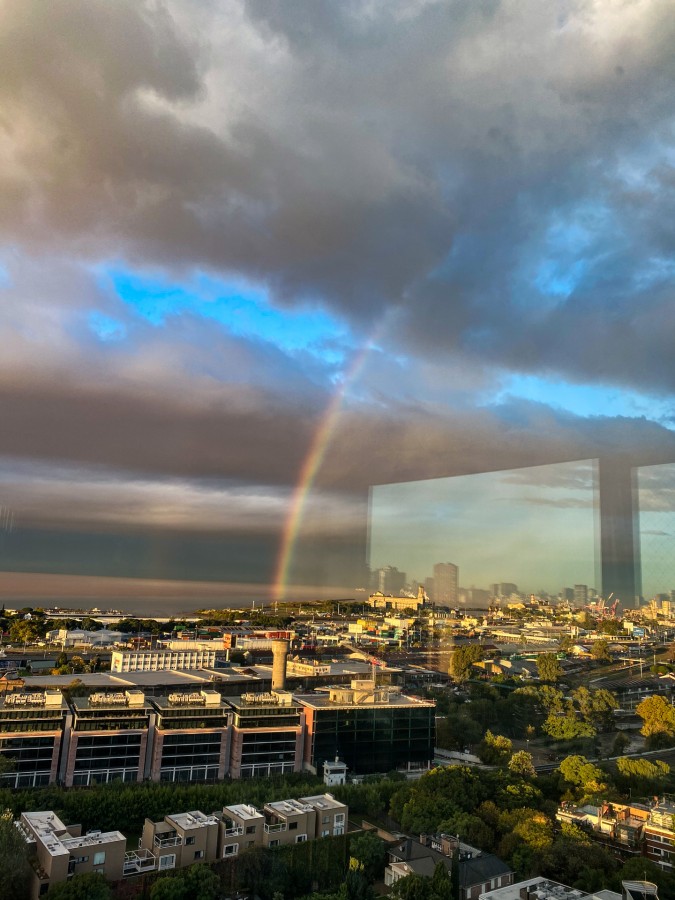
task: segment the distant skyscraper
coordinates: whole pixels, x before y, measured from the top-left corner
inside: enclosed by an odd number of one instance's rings
[[[433,575],[434,585],[433,598],[435,603],[452,606],[456,605],[458,601],[458,566],[451,563],[439,563],[434,566]]]
[[[400,572],[395,566],[385,566],[376,571],[376,589],[382,593],[396,595],[402,590],[405,584],[406,576],[404,572]]]
[[[585,606],[588,601],[588,589],[587,585],[583,584],[574,584],[574,602],[576,606]]]

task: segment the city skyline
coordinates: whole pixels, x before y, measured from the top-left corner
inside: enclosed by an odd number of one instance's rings
[[[303,0],[287,5],[245,0],[151,0],[21,0],[0,10],[0,94],[7,124],[0,138],[0,410],[0,573],[22,574],[21,597],[41,599],[43,576],[53,574],[82,594],[108,577],[131,599],[145,597],[140,580],[170,583],[190,603],[190,582],[240,584],[276,599],[315,589],[342,595],[366,583],[368,496],[372,486],[618,455],[635,467],[675,460],[674,278],[675,240],[673,16],[660,0],[543,5],[537,0],[391,2]]]

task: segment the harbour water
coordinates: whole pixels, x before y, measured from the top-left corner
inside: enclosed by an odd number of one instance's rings
[[[167,616],[179,617],[202,608],[257,608],[268,605],[275,599],[272,585],[219,582],[176,581],[6,572],[0,572],[0,600],[7,608],[38,607],[60,607],[70,609],[89,609],[96,607],[101,610],[115,609],[125,614],[142,617]],[[339,599],[363,599],[365,593],[355,591],[354,587],[291,585],[285,591],[284,600],[302,603],[312,600]]]

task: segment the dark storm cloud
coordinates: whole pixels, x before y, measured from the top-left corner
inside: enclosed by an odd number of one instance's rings
[[[141,478],[153,474],[200,479],[229,479],[235,482],[282,487],[295,484],[314,434],[323,419],[324,407],[295,403],[267,390],[222,387],[207,389],[198,382],[181,393],[170,381],[164,389],[90,381],[82,385],[56,378],[42,382],[6,382],[0,386],[3,426],[0,436],[0,454],[5,457],[63,461],[84,466],[100,466]],[[491,409],[453,413],[393,403],[377,413],[368,405],[346,407],[339,417],[319,472],[319,483],[324,490],[364,492],[370,484],[412,480],[600,456],[617,450],[644,463],[675,456],[675,435],[650,422],[603,418],[589,419],[552,412],[542,404],[514,403]]]
[[[377,3],[217,3],[204,5],[58,0],[47,4],[28,0],[3,7],[0,67],[3,113],[0,227],[8,239],[36,252],[46,247],[89,259],[114,256],[179,268],[202,264],[260,279],[284,305],[309,298],[367,323],[390,311],[399,346],[436,356],[456,350],[522,371],[668,391],[675,387],[670,351],[675,335],[672,294],[675,206],[673,137],[675,17],[665,0],[619,5],[605,2]]]

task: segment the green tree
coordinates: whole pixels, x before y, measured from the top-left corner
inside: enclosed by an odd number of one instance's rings
[[[23,900],[27,897],[31,871],[28,861],[27,845],[13,823],[13,816],[11,810],[5,810],[0,816],[0,896],[5,900]]]
[[[630,744],[630,738],[623,732],[618,732],[612,746],[612,755],[617,756],[621,756]]]
[[[450,874],[446,865],[441,861],[436,864],[430,883],[429,900],[456,900],[453,897],[453,887]],[[455,864],[455,860],[453,860],[453,867]]]
[[[579,711],[583,719],[594,728],[600,730],[608,730],[614,726],[614,711],[619,705],[615,695],[610,691],[606,689],[590,690],[583,686],[573,691],[571,695],[574,705]]]
[[[482,762],[488,765],[501,765],[506,763],[510,756],[512,751],[512,742],[507,738],[501,735],[495,735],[489,729],[477,749],[477,753]]]
[[[47,894],[47,900],[112,900],[112,889],[102,874],[91,872],[73,876],[67,881],[58,883],[51,887]]]
[[[354,860],[360,865],[367,880],[372,883],[382,877],[387,857],[385,844],[379,836],[373,831],[367,831],[362,834],[350,838],[349,850],[350,858]]]
[[[150,900],[186,900],[189,896],[186,891],[186,884],[184,880],[181,876],[163,876],[156,880],[152,885],[150,889]],[[200,895],[191,895],[197,897]]]
[[[573,711],[562,715],[549,715],[542,726],[543,731],[555,740],[565,741],[583,737],[594,737],[596,732],[592,725],[579,719]]]
[[[594,660],[604,662],[610,660],[609,647],[609,642],[605,639],[599,639],[601,640],[594,641],[591,648],[591,655]]]
[[[375,900],[375,894],[373,889],[363,871],[363,869],[358,863],[354,865],[351,863],[338,893],[339,900]]]
[[[536,664],[539,677],[542,681],[556,683],[562,675],[562,668],[559,661],[554,653],[545,653],[537,657]]]
[[[495,842],[495,835],[493,829],[478,815],[467,812],[458,812],[453,816],[438,823],[438,832],[456,835],[466,843],[486,851],[493,851]]]
[[[588,793],[599,793],[606,788],[604,772],[581,755],[573,755],[565,758],[560,764],[559,769],[564,778],[568,783],[581,788]]]
[[[675,709],[661,696],[654,695],[646,698],[636,707],[636,714],[643,719],[643,725],[640,732],[653,744],[667,745],[671,743],[675,737]]]
[[[625,783],[623,787],[629,788],[636,793],[650,793],[662,790],[670,772],[670,766],[662,760],[656,760],[652,761],[642,758],[633,759],[628,757],[620,757],[616,762],[617,773]]]
[[[185,889],[186,897],[191,898],[197,898],[197,900],[217,900],[220,894],[220,880],[215,872],[208,866],[197,863],[190,867],[182,876],[185,883]]]
[[[430,894],[431,886],[429,878],[418,874],[411,874],[398,880],[394,885],[389,896],[401,900],[430,900]]]
[[[467,680],[470,674],[473,664],[483,659],[484,653],[483,648],[478,644],[470,644],[466,646],[459,647],[453,652],[450,664],[450,674],[458,681],[462,682]]]
[[[514,753],[509,761],[508,765],[509,771],[520,777],[527,778],[535,777],[536,773],[533,763],[533,757],[529,752],[521,750]]]
[[[16,644],[29,643],[35,641],[39,636],[39,631],[35,623],[29,620],[19,619],[14,619],[10,627],[10,639]]]

